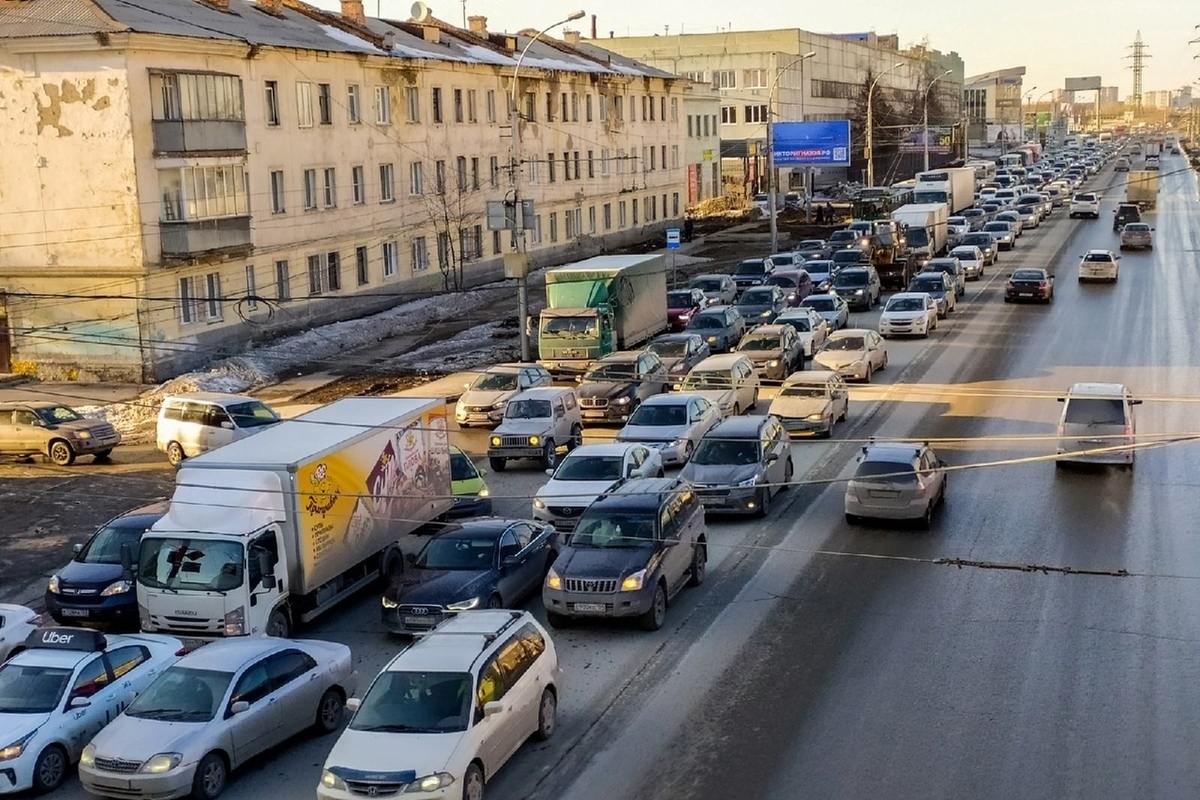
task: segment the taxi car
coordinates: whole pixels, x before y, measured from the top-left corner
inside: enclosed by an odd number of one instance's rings
[[[32,610],[23,606],[11,604],[0,604],[0,663],[24,649],[27,637],[39,627],[42,621],[41,616]]]

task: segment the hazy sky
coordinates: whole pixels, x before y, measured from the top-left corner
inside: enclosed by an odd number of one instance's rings
[[[1121,100],[1132,90],[1132,76],[1126,56],[1138,30],[1147,46],[1143,90],[1175,89],[1200,79],[1200,44],[1188,44],[1200,34],[1200,0],[1036,0],[1026,3],[931,0],[759,0],[750,3],[727,0],[466,0],[466,13],[488,16],[491,31],[544,27],[580,8],[590,16],[576,24],[588,35],[591,14],[597,14],[598,36],[676,33],[797,27],[815,32],[853,32],[873,30],[882,34],[898,33],[902,48],[928,37],[930,46],[941,51],[958,51],[969,75],[1012,66],[1026,66],[1025,87],[1044,90],[1062,86],[1064,77],[1101,75],[1104,85],[1119,85]],[[364,0],[368,15],[408,19],[412,0]],[[454,24],[463,24],[463,0],[425,0],[436,17]],[[338,0],[316,0],[319,6],[338,9]]]

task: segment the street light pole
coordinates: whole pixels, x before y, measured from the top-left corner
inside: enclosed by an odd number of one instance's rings
[[[1032,95],[1037,88],[1036,85],[1019,97],[1019,132],[1018,137],[1020,140],[1018,144],[1023,146],[1026,142],[1025,129],[1024,101]]]
[[[874,187],[873,146],[873,92],[880,79],[888,73],[903,66],[905,62],[898,62],[879,74],[869,87],[867,99],[866,136],[867,184]]]
[[[776,70],[769,91],[766,141],[767,145],[768,169],[768,211],[770,219],[771,254],[777,251],[778,239],[776,170],[774,155],[774,143],[772,127],[772,122],[774,117],[775,95],[779,80],[785,71],[798,63],[803,71],[803,62],[816,55],[816,51],[810,51]],[[801,106],[803,119],[803,76],[801,82]]]
[[[525,253],[525,222],[523,216],[520,195],[521,120],[517,102],[518,81],[520,67],[530,47],[543,35],[554,28],[585,17],[585,12],[580,10],[557,22],[544,28],[531,37],[520,53],[514,66],[509,96],[510,119],[512,126],[510,146],[510,158],[509,173],[513,208],[514,230],[512,249],[514,254]],[[532,361],[531,346],[528,328],[528,291],[527,274],[528,266],[527,262],[520,267],[517,277],[518,301],[517,312],[521,358],[522,362]]]
[[[1040,95],[1033,104],[1035,117],[1034,123],[1034,136],[1040,140],[1039,134],[1038,115],[1038,107],[1044,98],[1053,94],[1055,90],[1054,89],[1050,89]]]
[[[928,119],[928,105],[929,95],[932,88],[939,80],[951,74],[954,70],[947,70],[930,81],[924,96],[923,123],[923,133],[924,149],[923,170],[928,172],[930,168],[929,161]]]

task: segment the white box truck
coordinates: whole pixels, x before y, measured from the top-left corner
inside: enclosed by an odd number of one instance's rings
[[[166,633],[193,641],[256,634],[283,636],[380,577],[389,579],[404,568],[398,539],[449,512],[452,503],[445,402],[441,399],[385,397],[347,397],[182,463],[168,511],[141,539],[136,582],[141,630]]]
[[[976,171],[974,167],[949,167],[942,169],[918,173],[916,177],[917,182],[913,190],[913,203],[921,204],[932,203],[944,203],[948,205],[950,215],[957,214],[973,205],[975,201],[975,187]]]
[[[948,232],[947,224],[949,213],[945,203],[907,204],[893,212],[893,220],[906,226],[905,237],[911,254],[919,263],[937,256],[946,248]]]

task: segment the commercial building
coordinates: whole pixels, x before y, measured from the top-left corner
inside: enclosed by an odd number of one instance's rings
[[[903,160],[904,124],[920,123],[927,89],[930,97],[931,125],[953,126],[962,119],[963,61],[955,52],[947,54],[923,47],[900,49],[898,37],[870,33],[833,35],[790,29],[607,38],[598,41],[605,47],[642,62],[715,88],[720,94],[720,139],[726,193],[747,194],[766,189],[766,136],[768,120],[795,121],[852,120],[852,160],[850,169],[821,167],[812,172],[818,186],[846,178],[859,179],[865,138],[860,113],[868,82],[878,78],[874,99],[879,105],[876,169],[879,175],[915,165],[921,156],[911,153],[912,165]],[[781,170],[779,187],[798,190],[806,182],[806,172],[800,168]],[[894,109],[893,119],[882,111]]]
[[[1021,138],[1021,119],[1023,100],[1023,78],[1026,68],[1022,66],[1002,69],[965,78],[964,99],[968,128],[968,139],[971,146],[986,147],[1002,146],[1006,143],[1011,144]]]
[[[488,229],[484,203],[510,197],[510,155],[516,153],[523,199],[536,204],[524,241],[535,263],[581,257],[654,236],[679,219],[687,202],[692,142],[685,135],[688,82],[566,34],[561,39],[489,32],[481,16],[463,30],[425,14],[418,20],[394,21],[366,18],[361,0],[343,0],[338,14],[292,0],[0,0],[0,96],[6,109],[4,217],[0,281],[0,370],[79,378],[158,380],[242,348],[250,339],[369,313],[420,293],[437,293],[501,275],[501,257],[514,246],[510,231]],[[518,106],[519,145],[512,149],[510,92]]]

